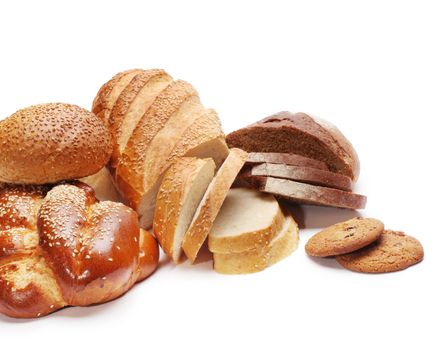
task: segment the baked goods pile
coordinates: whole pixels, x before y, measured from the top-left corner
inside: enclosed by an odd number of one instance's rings
[[[157,267],[159,256],[158,244],[149,232],[140,229],[136,212],[122,203],[97,200],[91,187],[74,179],[92,174],[100,170],[108,161],[112,150],[111,137],[107,129],[95,115],[79,107],[67,104],[53,103],[29,107],[15,113],[0,123],[0,142],[2,154],[0,158],[0,225],[0,312],[13,317],[39,317],[69,305],[80,306],[106,302],[122,295],[137,282],[149,276]]]
[[[162,69],[143,70],[136,69],[119,73],[101,87],[93,102],[92,113],[74,105],[55,103],[33,106],[20,110],[0,123],[0,312],[15,317],[39,317],[66,306],[84,306],[114,299],[154,272],[159,260],[158,243],[175,264],[186,258],[193,264],[206,241],[212,256],[215,271],[225,274],[241,274],[261,271],[287,257],[298,247],[299,227],[280,198],[299,203],[355,209],[364,208],[367,197],[351,192],[359,174],[359,160],[351,144],[334,125],[302,113],[282,112],[225,136],[216,112],[203,106],[195,89],[187,82],[174,79]],[[382,272],[398,270],[421,260],[423,256],[414,239],[394,231],[386,231],[380,222],[370,219],[355,219],[356,225],[346,223],[318,234],[305,246],[308,254],[318,256],[335,256],[338,262],[349,269],[362,272]]]

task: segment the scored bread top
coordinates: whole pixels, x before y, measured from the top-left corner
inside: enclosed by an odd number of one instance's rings
[[[209,235],[208,245],[211,252],[231,253],[263,248],[283,226],[284,220],[284,216],[277,201],[272,195],[261,193],[257,190],[242,188],[232,188],[229,192],[215,220]]]
[[[173,79],[165,71],[158,69],[143,71],[143,72],[135,76],[120,94],[114,105],[110,114],[109,121],[110,130],[115,142],[113,156],[113,165],[115,166],[121,153],[123,152],[129,139],[132,134],[134,129],[141,118],[154,101],[157,96]]]
[[[137,207],[142,193],[145,193],[145,177],[151,176],[148,169],[145,168],[145,162],[147,157],[150,144],[157,134],[164,126],[171,116],[178,111],[183,102],[191,98],[198,98],[197,92],[190,84],[179,80],[171,83],[159,94],[147,112],[143,115],[129,140],[116,170],[117,182],[124,181],[132,187],[134,192],[130,199],[134,206]]]
[[[133,77],[142,72],[142,70],[138,69],[132,69],[117,74],[109,81],[102,86],[96,96],[93,102],[92,108],[92,112],[98,116],[102,120],[106,126],[108,126],[109,118],[110,114],[115,103],[120,94],[129,83]]]

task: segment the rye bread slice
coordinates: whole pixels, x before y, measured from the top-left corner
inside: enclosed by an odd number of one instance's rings
[[[247,163],[253,164],[262,163],[283,164],[300,166],[319,169],[324,170],[328,170],[328,166],[323,162],[313,159],[305,157],[295,154],[284,153],[262,152],[252,152],[248,154]]]
[[[300,182],[328,187],[339,189],[345,191],[352,191],[352,182],[350,178],[340,174],[328,171],[312,168],[289,165],[281,164],[273,164],[263,163],[261,164],[255,165],[243,171],[240,176],[248,177],[249,176],[268,176],[298,181]]]
[[[357,154],[351,144],[341,132],[333,125],[323,120],[301,113],[280,112],[251,125],[231,133],[227,137],[228,146],[240,148],[248,152],[271,152],[296,154],[321,161],[327,164],[330,171],[336,172],[349,177],[355,182],[359,174],[359,162]]]
[[[264,192],[269,193],[296,203],[324,206],[353,209],[364,209],[365,207],[367,198],[365,196],[336,189],[319,186],[283,179],[261,176],[251,176],[246,179],[250,185]]]

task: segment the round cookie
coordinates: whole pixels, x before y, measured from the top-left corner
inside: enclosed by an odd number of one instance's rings
[[[305,250],[308,255],[318,257],[323,257],[339,255],[349,253],[364,247],[377,240],[384,230],[384,224],[377,219],[357,217],[347,221],[335,224],[319,232],[309,239],[305,246]]]
[[[385,230],[378,240],[372,244],[355,252],[344,255],[336,256],[337,262],[344,267],[352,271],[368,273],[379,273],[392,272],[402,270],[423,260],[424,254],[423,248],[421,244],[418,240],[399,231]]]

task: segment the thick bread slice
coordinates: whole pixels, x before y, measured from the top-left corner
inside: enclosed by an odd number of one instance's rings
[[[319,169],[324,170],[328,170],[326,163],[319,161],[315,159],[304,157],[296,154],[282,153],[274,153],[270,152],[268,153],[252,152],[248,154],[248,158],[247,163],[266,163],[281,164],[301,166],[306,167]]]
[[[93,175],[81,179],[79,180],[87,184],[94,189],[95,195],[100,201],[106,201],[123,202],[123,201],[113,182],[112,177],[107,167],[103,167],[100,171]]]
[[[221,165],[228,155],[229,151],[225,141],[225,136],[219,119],[216,112],[212,109],[207,109],[204,114],[199,117],[193,124],[188,127],[179,140],[166,161],[169,162],[178,157],[183,156],[187,156],[201,158],[213,158],[216,164],[217,168]]]
[[[328,165],[329,170],[348,176],[355,182],[359,174],[359,159],[354,149],[350,143],[338,129],[331,124],[303,113],[280,112],[242,129],[233,132],[227,136],[227,142],[230,147],[238,147],[249,152],[272,152],[291,153],[318,160],[324,162]]]
[[[284,215],[277,201],[272,195],[260,193],[256,190],[243,188],[231,188],[217,217],[209,234],[208,243],[209,250],[214,253],[237,253],[250,250],[262,249],[269,244],[270,240],[282,229],[285,221]]]
[[[153,103],[158,94],[171,83],[173,79],[164,71],[160,69],[153,69],[142,72],[132,79],[132,80],[121,93],[112,110],[109,119],[109,124],[111,133],[115,141],[114,151],[112,157],[112,164],[116,167],[118,160],[135,128],[141,118]]]
[[[93,102],[92,111],[95,114],[108,126],[109,118],[111,112],[114,105],[120,94],[135,76],[143,71],[139,69],[132,69],[134,70],[129,70],[119,73],[101,87]]]
[[[216,218],[233,182],[247,159],[247,153],[239,149],[233,148],[230,152],[227,158],[220,168],[209,186],[202,199],[193,218],[192,222],[184,237],[182,247],[187,257],[193,262],[195,261],[197,254],[209,233]]]
[[[218,168],[226,158],[229,152],[225,141],[223,132],[220,125],[217,117],[212,110],[204,110],[200,103],[194,105],[193,112],[184,110],[185,115],[178,113],[176,118],[172,117],[151,143],[149,152],[151,156],[146,156],[146,162],[145,169],[150,169],[147,173],[149,177],[145,178],[144,189],[144,193],[140,200],[139,205],[137,210],[140,214],[140,224],[144,227],[149,227],[152,225],[155,207],[155,200],[162,180],[165,172],[174,160],[182,156],[187,156],[201,158],[213,158]],[[202,113],[190,126],[189,123],[198,115],[197,113]],[[203,118],[206,123],[201,123]],[[189,138],[192,133],[193,139]],[[182,125],[181,129],[177,124]],[[169,151],[170,155],[166,158]],[[187,126],[186,130],[182,129]],[[181,121],[177,120],[179,117]]]
[[[179,262],[183,237],[190,224],[192,219],[203,196],[214,176],[215,164],[212,159],[202,159],[185,157],[180,159],[173,163],[167,171],[161,184],[157,197],[153,226],[153,231],[164,251],[175,263]]]
[[[147,157],[150,144],[157,134],[164,126],[172,115],[179,113],[182,105],[184,101],[198,99],[197,93],[191,85],[183,81],[174,81],[165,88],[157,97],[147,112],[143,115],[128,142],[120,161],[117,166],[115,174],[116,183],[119,190],[128,202],[131,207],[137,209],[140,203],[142,195],[145,193],[145,178],[150,176],[150,170],[145,168],[145,162]]]
[[[268,176],[293,180],[306,183],[323,186],[334,188],[346,191],[352,191],[352,182],[349,177],[336,173],[312,168],[280,164],[270,164],[264,163],[253,166],[249,169],[246,169],[241,175],[245,177],[250,176]]]
[[[312,185],[284,179],[280,179],[271,177],[254,176],[247,179],[253,186],[258,188],[261,191],[273,194],[291,201],[304,204],[327,206],[352,209],[364,209],[366,202],[366,197],[362,195],[330,188]]]
[[[287,215],[283,226],[279,233],[271,240],[270,244],[261,249],[252,250],[238,253],[224,254],[226,253],[214,253],[213,258],[214,266],[214,270],[223,274],[242,274],[258,272],[282,260],[292,254],[297,249],[299,238],[298,227],[292,216]]]
[[[190,124],[200,115],[206,111],[199,101],[198,97],[195,96],[183,102],[178,111],[172,115],[166,124],[157,134],[151,142],[146,152],[143,168],[144,170],[143,189],[142,196],[138,205],[137,210],[140,216],[140,222],[143,227],[151,227],[155,208],[155,201],[164,173],[170,165],[168,161],[168,157],[174,146],[179,140],[182,134],[189,124]]]

